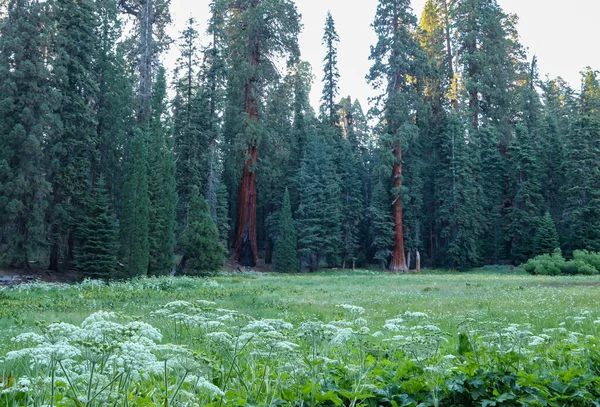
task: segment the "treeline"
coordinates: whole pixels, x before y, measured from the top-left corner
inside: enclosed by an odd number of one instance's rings
[[[210,20],[202,27],[210,41],[201,45],[199,25],[191,18],[177,40],[164,34],[170,21],[169,0],[11,0],[0,5],[0,263],[16,268],[47,267],[57,272],[72,269],[96,276],[158,275],[176,271],[193,274],[220,269],[227,255],[245,267],[266,263],[283,272],[376,264],[397,272],[424,265],[457,268],[504,262],[519,263],[560,246],[567,255],[577,249],[600,251],[600,87],[595,70],[583,70],[581,91],[575,92],[562,79],[540,79],[535,58],[529,61],[516,31],[517,19],[489,0],[428,0],[420,20],[412,14],[409,0],[380,0],[373,26],[378,38],[371,51],[372,67],[366,79],[378,92],[368,112],[352,97],[339,98],[338,37],[332,15],[326,15],[323,37],[323,89],[319,113],[308,103],[313,80],[311,65],[301,59],[297,39],[302,26],[293,0],[212,0]],[[180,55],[170,80],[160,56],[170,47],[177,47]]]

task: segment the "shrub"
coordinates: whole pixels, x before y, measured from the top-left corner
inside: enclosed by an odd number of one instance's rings
[[[523,267],[526,272],[536,275],[560,275],[566,263],[565,259],[562,256],[560,249],[556,249],[552,254],[546,254],[538,256],[528,261]]]
[[[600,253],[585,251],[587,250],[576,250],[573,254],[574,259],[573,262],[575,262],[582,266],[588,266],[585,268],[586,272],[585,273],[581,272],[577,274],[589,274],[591,275],[600,273]]]

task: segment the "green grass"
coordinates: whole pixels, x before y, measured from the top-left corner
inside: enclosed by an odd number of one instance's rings
[[[487,268],[465,273],[438,272],[433,271],[416,274],[394,274],[365,271],[326,272],[313,274],[293,275],[259,274],[223,276],[211,279],[219,284],[218,289],[203,286],[206,280],[198,279],[173,280],[172,284],[145,289],[139,285],[121,283],[106,287],[80,289],[76,286],[57,289],[7,290],[0,291],[0,354],[7,338],[17,331],[30,329],[38,321],[80,323],[91,313],[101,310],[118,312],[147,319],[150,313],[171,301],[204,299],[216,302],[220,307],[234,309],[257,318],[280,318],[295,322],[313,319],[328,321],[341,317],[341,312],[335,305],[346,303],[365,307],[365,316],[374,325],[381,325],[385,320],[408,311],[418,311],[427,313],[454,337],[459,323],[467,318],[517,324],[530,323],[535,330],[557,326],[568,317],[578,315],[583,311],[598,312],[597,306],[600,290],[600,277],[533,277],[518,271],[512,274],[508,268]]]
[[[600,397],[600,316],[598,305],[600,276],[555,277],[534,276],[500,267],[490,267],[464,273],[432,271],[415,274],[394,274],[370,271],[334,271],[301,275],[285,275],[250,273],[225,275],[208,279],[180,278],[152,278],[106,284],[88,280],[79,285],[37,284],[0,289],[0,406],[102,407],[106,405],[139,407],[204,405],[216,407],[253,406],[387,406],[593,406]]]

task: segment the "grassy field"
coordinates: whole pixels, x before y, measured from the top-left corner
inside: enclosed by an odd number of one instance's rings
[[[591,389],[600,386],[597,374],[600,366],[593,366],[599,349],[594,349],[600,336],[600,277],[534,277],[502,268],[483,269],[467,273],[432,272],[398,275],[368,271],[329,272],[309,275],[242,274],[203,279],[149,279],[108,285],[91,280],[77,286],[36,284],[0,290],[0,374],[43,381],[45,387],[38,395],[27,381],[21,393],[30,395],[28,405],[48,405],[51,397],[54,405],[481,405],[482,400],[489,400],[489,405],[595,405],[588,402],[598,396]],[[152,374],[138,377],[126,369],[111,369],[103,358],[110,360],[116,351],[104,352],[94,365],[82,355],[83,340],[68,338],[70,329],[56,328],[60,322],[74,325],[90,341],[88,333],[102,331],[90,348],[98,348],[108,335],[99,327],[92,331],[89,316],[103,310],[117,314],[98,318],[104,323],[110,320],[115,330],[112,346],[133,340],[123,333],[142,320],[161,331],[160,338],[148,334],[148,357],[159,364],[155,347],[171,343],[202,367],[195,385],[190,380],[192,369],[184,374],[166,362],[162,378],[158,367]],[[39,347],[54,341],[69,345],[76,356],[64,356],[64,361],[87,360],[85,372],[60,365],[62,356],[50,356],[38,366],[33,355]],[[567,371],[582,382],[574,388],[581,394],[576,396],[563,389],[566,395],[555,395],[545,376]],[[293,375],[285,364],[292,354],[303,367]],[[477,377],[491,393],[482,390],[479,396],[467,379]],[[447,383],[460,372],[462,390],[453,392]],[[62,378],[55,393],[47,385],[53,371]],[[16,383],[5,380],[3,393],[15,395]],[[93,384],[84,378],[95,365],[99,382]],[[25,335],[16,341],[11,339],[29,331],[45,337],[32,340]],[[544,359],[557,360],[550,352],[565,353],[559,364],[545,362]],[[514,379],[483,378],[484,374],[514,375]],[[125,401],[118,401],[118,393],[127,387]],[[123,383],[124,370],[131,374],[129,384]],[[471,403],[457,399],[457,394],[471,397]],[[79,383],[68,383],[69,375],[79,377]],[[288,354],[277,354],[279,347],[288,347]],[[333,359],[347,367],[329,366]],[[247,345],[243,334],[254,333]],[[61,332],[57,340],[47,332]],[[216,339],[227,336],[226,346]],[[514,383],[492,384],[505,379]],[[529,385],[526,395],[518,392]],[[17,354],[26,348],[30,354]],[[205,383],[203,394],[198,383]],[[11,403],[7,395],[4,399],[7,406]],[[398,376],[398,368],[407,374]]]

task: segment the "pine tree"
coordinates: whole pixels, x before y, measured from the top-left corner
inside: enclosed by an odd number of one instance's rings
[[[49,75],[43,52],[48,45],[43,17],[47,13],[39,3],[26,0],[12,0],[8,5],[8,17],[0,25],[0,245],[0,262],[19,268],[29,268],[31,263],[46,247],[46,227],[44,219],[50,189],[45,177],[43,166],[43,141],[49,132],[51,101],[46,95],[50,94]]]
[[[349,139],[343,139],[340,141],[341,147],[338,168],[338,172],[340,181],[341,199],[342,234],[343,242],[343,249],[342,254],[343,258],[342,267],[345,268],[349,264],[354,268],[358,255],[358,251],[360,247],[360,229],[364,202],[363,199],[363,180],[361,170],[361,163],[358,156],[352,148]]]
[[[173,110],[174,114],[173,121],[175,144],[175,152],[177,159],[177,184],[178,206],[177,210],[180,227],[184,227],[187,217],[192,186],[197,185],[206,180],[201,179],[207,168],[202,169],[201,152],[207,149],[207,145],[202,145],[202,132],[206,130],[206,118],[203,114],[202,103],[198,94],[200,85],[197,79],[197,68],[200,64],[198,45],[199,33],[196,28],[196,23],[194,19],[190,18],[186,27],[181,34],[178,47],[180,54],[175,69],[175,87],[176,93],[173,103]]]
[[[297,239],[295,227],[292,214],[290,198],[288,189],[286,188],[283,199],[281,210],[279,215],[278,236],[275,241],[274,256],[274,271],[284,273],[294,273],[298,271],[298,262]]]
[[[152,108],[152,93],[155,63],[161,53],[167,49],[170,40],[166,32],[166,28],[171,21],[169,6],[169,0],[118,0],[120,6],[123,11],[135,18],[134,35],[135,46],[131,50],[131,59],[137,62],[136,68],[139,77],[137,89],[137,126],[144,130],[150,119]]]
[[[265,81],[277,77],[277,72],[274,67],[276,56],[288,56],[295,60],[299,54],[297,38],[300,31],[300,17],[292,0],[272,0],[261,2],[250,0],[228,0],[227,5],[229,18],[227,24],[230,42],[229,55],[231,59],[233,77],[231,82],[236,88],[232,94],[238,96],[229,100],[233,103],[243,101],[243,108],[235,107],[228,113],[239,119],[243,111],[244,120],[241,126],[242,142],[245,146],[244,166],[238,194],[238,212],[234,259],[246,266],[254,266],[258,260],[256,184],[258,157],[258,147],[264,132],[259,116],[261,99]]]
[[[122,261],[125,266],[125,274],[130,277],[147,275],[149,262],[149,241],[150,203],[148,189],[148,157],[146,136],[140,129],[136,129],[128,147],[129,152],[126,165],[121,207],[120,222]]]
[[[597,73],[589,68],[582,73],[583,79],[583,87],[581,92],[578,116],[572,125],[566,146],[565,174],[566,180],[563,192],[566,198],[564,215],[567,228],[565,239],[568,251],[582,249],[593,251],[600,251],[600,153],[598,146],[600,141],[600,85],[597,78]]]
[[[336,174],[332,150],[315,125],[305,152],[297,178],[297,186],[299,193],[299,203],[297,224],[299,237],[298,241],[300,252],[312,271],[318,270],[322,261],[326,261],[329,266],[338,264],[340,252],[342,246],[339,179]]]
[[[370,59],[374,61],[367,79],[380,92],[374,112],[382,121],[384,127],[381,142],[386,150],[393,151],[392,165],[393,183],[393,209],[395,234],[394,247],[390,269],[395,272],[408,270],[405,254],[403,212],[407,189],[403,184],[403,151],[417,135],[414,115],[417,99],[415,81],[409,79],[416,78],[418,45],[414,37],[416,19],[411,12],[409,0],[380,0],[378,5],[373,27],[378,38],[377,46],[372,47]]]
[[[371,230],[370,230],[372,245],[375,251],[374,260],[378,260],[383,270],[387,267],[392,251],[394,240],[394,223],[392,214],[390,210],[390,206],[391,198],[386,187],[388,183],[380,178],[376,182],[373,190],[373,194],[371,204],[369,208],[369,214]]]
[[[175,174],[175,162],[173,153],[171,131],[168,120],[166,80],[166,70],[161,67],[158,72],[158,76],[154,87],[152,104],[153,108],[150,124],[148,146],[148,190],[150,199],[149,214],[149,252],[150,256],[148,274],[153,275],[167,274],[172,268],[175,244],[175,208],[177,200]]]
[[[188,224],[181,238],[181,246],[183,250],[183,257],[179,267],[187,275],[210,275],[220,270],[223,264],[225,251],[220,241],[217,228],[210,216],[208,204],[199,192],[199,188],[195,186],[192,189],[188,221]]]
[[[551,254],[560,248],[559,237],[555,223],[549,211],[542,217],[537,229],[535,240],[536,240],[536,255],[547,254]]]
[[[97,139],[97,153],[92,169],[92,179],[97,179],[103,175],[114,206],[118,213],[123,180],[123,149],[128,133],[132,129],[134,115],[133,106],[133,78],[127,67],[126,48],[119,40],[123,34],[123,30],[118,3],[113,0],[99,0],[94,3],[98,22],[96,33],[99,42],[94,56],[93,67],[94,74],[98,81],[98,90],[96,98],[95,112]]]
[[[87,195],[83,215],[80,220],[80,225],[77,232],[81,243],[77,248],[75,253],[76,263],[76,268],[91,277],[108,279],[114,276],[117,264],[118,244],[118,235],[116,222],[109,195],[104,179],[101,177]]]
[[[459,0],[454,6],[451,13],[456,36],[456,45],[459,65],[462,72],[461,85],[464,90],[460,104],[469,120],[467,128],[470,143],[477,148],[473,151],[476,182],[481,186],[481,194],[478,199],[482,207],[481,211],[486,213],[482,245],[485,261],[491,263],[495,263],[506,258],[506,239],[502,226],[503,222],[502,218],[506,199],[506,187],[503,176],[507,157],[508,148],[512,141],[513,133],[511,124],[515,119],[515,101],[520,73],[523,69],[523,50],[519,43],[515,28],[516,20],[513,16],[505,14],[496,1],[480,0]]]
[[[97,100],[98,84],[93,72],[94,66],[94,46],[97,42],[95,27],[98,23],[94,11],[94,3],[90,0],[57,0],[53,3],[52,16],[57,26],[51,51],[54,56],[52,74],[52,81],[58,98],[55,113],[59,123],[59,128],[49,140],[48,152],[49,166],[48,172],[52,185],[52,205],[50,209],[51,235],[50,269],[57,271],[61,268],[61,261],[68,265],[73,262],[76,239],[77,220],[83,211],[82,205],[92,170],[92,163],[97,161],[97,131],[95,113],[92,108]]]
[[[322,40],[322,44],[326,47],[326,54],[323,60],[323,89],[321,99],[321,116],[323,121],[333,127],[339,126],[339,120],[338,107],[336,102],[339,91],[339,80],[340,76],[337,64],[337,45],[340,40],[335,28],[335,24],[331,13],[328,11],[326,19],[324,32]]]
[[[437,243],[440,247],[441,264],[449,267],[462,269],[479,265],[481,261],[480,242],[482,232],[483,216],[478,199],[480,192],[475,177],[473,159],[473,152],[475,148],[469,141],[464,127],[456,113],[451,115],[444,121],[438,147],[439,155],[439,167],[436,175],[435,186],[437,200],[436,205],[436,228],[439,238]]]

